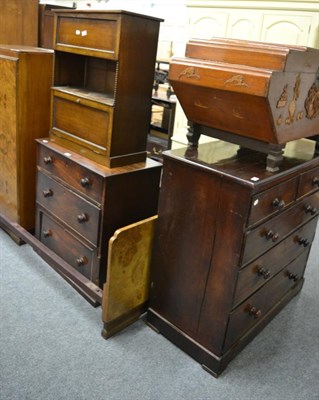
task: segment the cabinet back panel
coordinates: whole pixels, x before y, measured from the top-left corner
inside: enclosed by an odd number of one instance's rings
[[[84,85],[86,89],[102,93],[108,94],[112,94],[114,96],[116,76],[116,63],[111,61],[91,57],[87,59],[86,68],[86,77]]]
[[[114,98],[117,63],[113,61],[69,53],[60,52],[56,52],[55,74],[54,85],[57,86],[64,86],[77,87],[108,95]]]
[[[84,83],[85,69],[85,63],[86,57],[70,53],[59,52],[55,51],[55,59],[54,86],[66,86],[83,87]]]

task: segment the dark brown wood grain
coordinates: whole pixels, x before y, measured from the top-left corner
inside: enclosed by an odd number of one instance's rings
[[[308,140],[300,140],[286,148],[281,171],[271,173],[265,170],[265,163],[259,153],[251,151],[237,153],[238,147],[221,141],[201,145],[197,148],[171,150],[163,153],[163,176],[159,202],[158,219],[151,269],[151,293],[150,306],[147,319],[150,325],[167,337],[202,364],[213,374],[218,375],[243,346],[247,344],[302,287],[304,272],[317,224],[319,191],[316,185],[303,184],[313,180],[319,161],[319,157],[309,157],[309,147],[313,150],[315,143]],[[274,211],[272,204],[275,196],[286,202]],[[301,190],[303,197],[296,196]],[[259,204],[260,210],[255,209]]]

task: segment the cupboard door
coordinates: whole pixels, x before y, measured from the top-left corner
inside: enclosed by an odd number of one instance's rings
[[[112,19],[111,15],[108,19],[94,18],[79,18],[63,16],[58,16],[57,33],[55,48],[57,50],[70,51],[76,53],[85,54],[89,51],[96,54],[98,57],[116,59],[118,55],[118,50],[119,22],[115,16]]]
[[[303,15],[289,15],[288,19],[286,11],[279,15],[277,10],[276,14],[273,13],[269,14],[264,14],[261,36],[261,41],[273,43],[279,43],[303,45],[309,43],[309,37],[312,21],[312,17]]]

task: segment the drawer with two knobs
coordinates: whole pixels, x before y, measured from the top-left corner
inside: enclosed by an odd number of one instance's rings
[[[61,220],[69,229],[73,229],[76,233],[95,245],[97,245],[99,238],[99,234],[100,208],[89,202],[77,194],[56,181],[42,172],[38,171],[37,178],[37,192],[36,199],[37,203]]]
[[[38,167],[43,170],[49,175],[53,175],[55,179],[60,181],[64,184],[98,205],[100,205],[102,201],[103,191],[103,177],[95,172],[93,168],[86,168],[75,161],[73,159],[78,156],[69,151],[61,153],[52,149],[52,142],[48,148],[46,145],[48,140],[44,139],[38,143],[38,153],[37,157],[38,161]]]
[[[38,223],[37,236],[40,241],[51,250],[66,261],[70,265],[93,282],[98,282],[98,265],[96,265],[97,255],[97,250],[95,246],[90,245],[76,237],[73,232],[60,222],[59,222],[39,206],[37,206],[37,217]]]
[[[250,263],[244,268],[239,271],[233,303],[234,308],[246,298],[261,287],[280,271],[283,267],[283,259],[285,264],[287,264],[310,247],[314,237],[318,218],[314,218],[309,221],[271,249]]]
[[[297,282],[303,279],[303,275],[310,249],[310,247],[284,268],[265,285],[236,308],[230,314],[227,332],[224,347],[224,351],[225,351],[248,330],[254,328],[258,321],[262,319],[277,303],[281,301],[285,294],[297,284]]]
[[[243,266],[257,257],[270,249],[290,234],[294,230],[318,214],[319,206],[319,191],[317,191],[309,196],[305,197],[294,205],[267,221],[261,224],[256,228],[248,231],[245,236],[245,241],[241,265]]]

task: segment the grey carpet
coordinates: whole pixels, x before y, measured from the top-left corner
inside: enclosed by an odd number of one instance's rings
[[[306,272],[306,282],[301,292],[229,365],[217,380],[203,370],[200,365],[164,338],[151,330],[142,319],[122,332],[106,341],[100,336],[102,325],[100,308],[95,309],[90,305],[38,256],[28,245],[18,246],[0,229],[1,301],[1,329],[0,333],[1,359],[1,400],[57,400],[61,399],[124,400],[214,400],[319,400],[319,235],[318,228]]]

